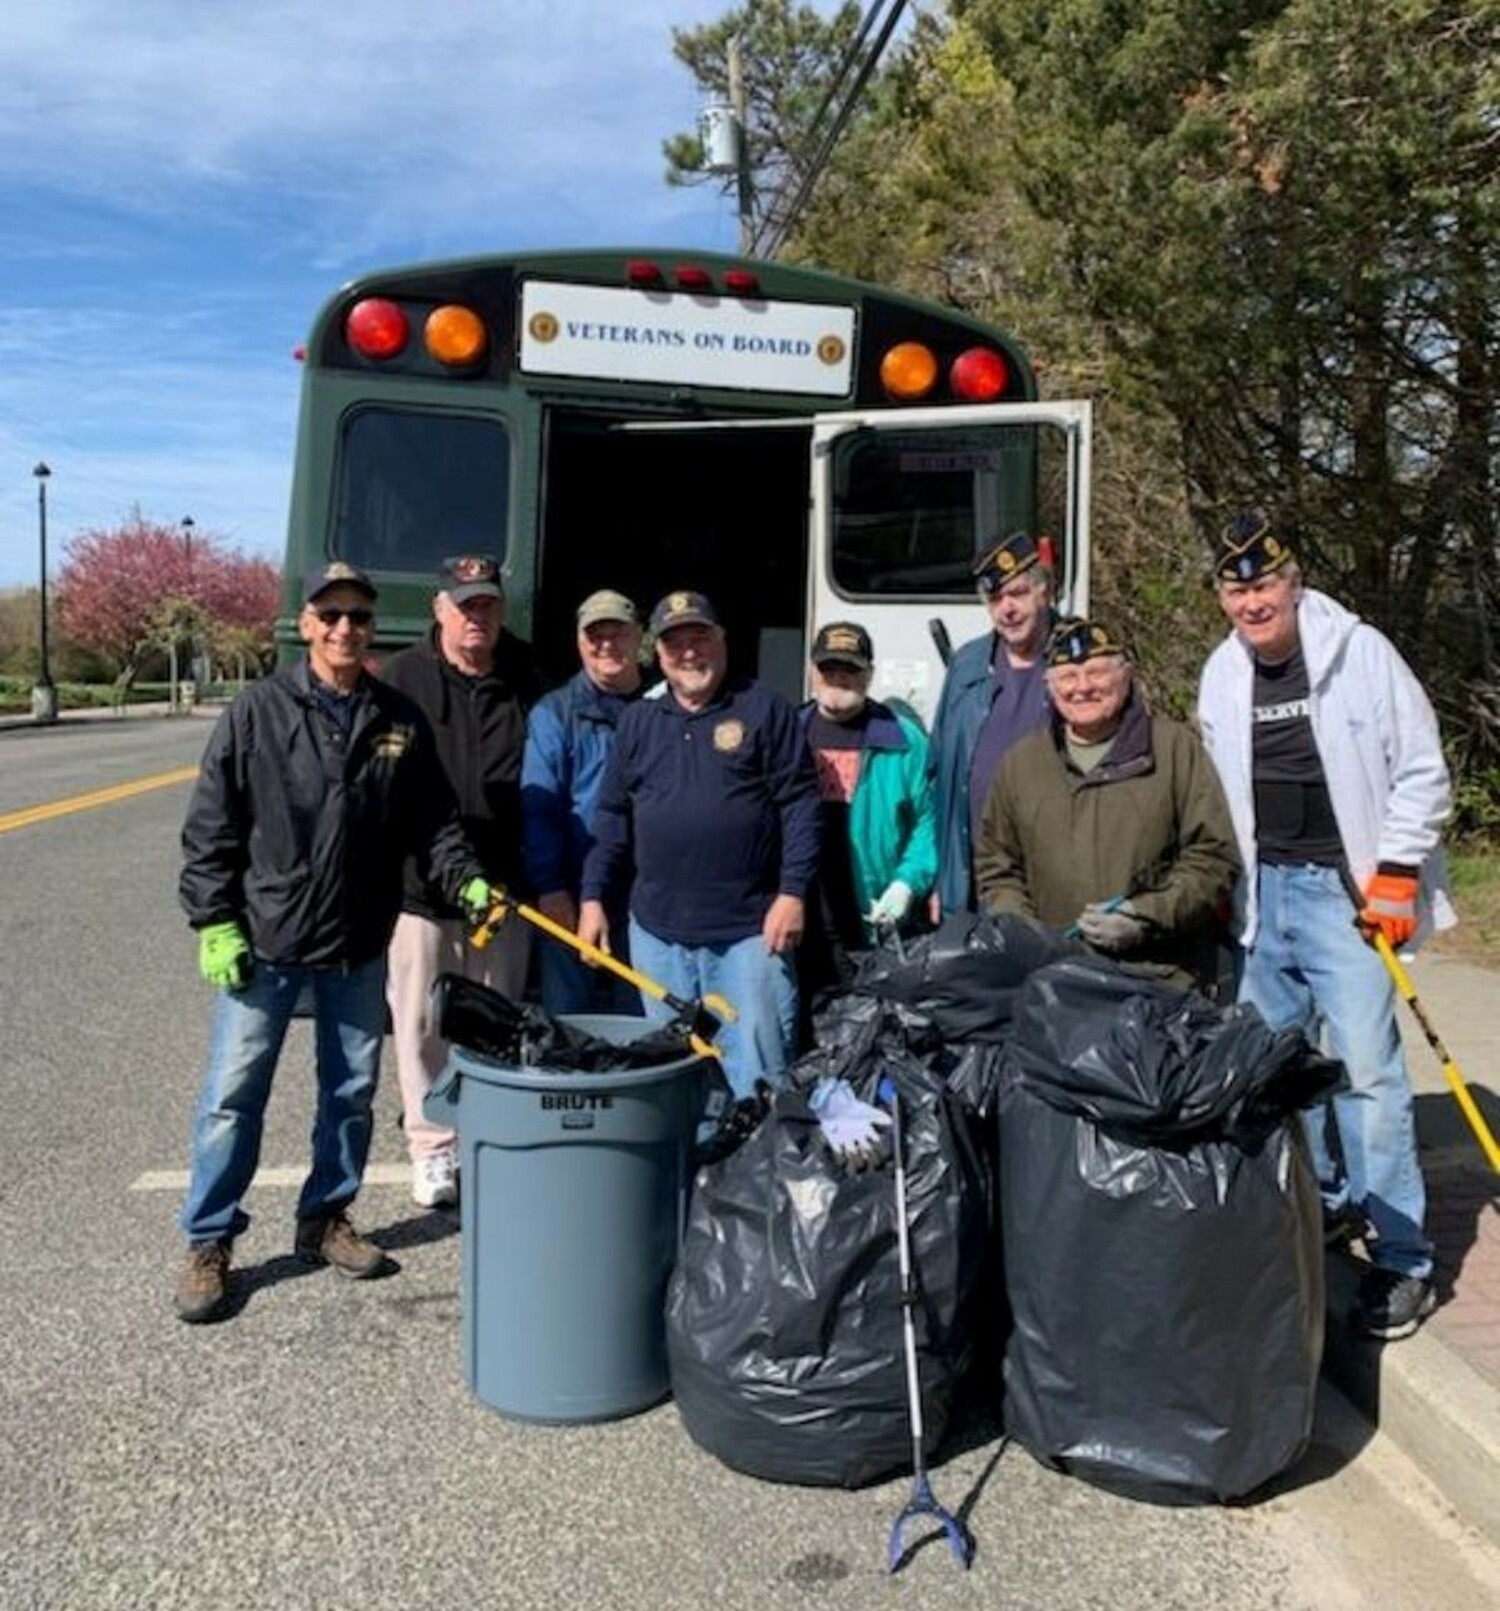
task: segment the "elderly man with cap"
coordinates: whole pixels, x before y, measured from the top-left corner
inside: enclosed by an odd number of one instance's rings
[[[1002,760],[985,807],[975,858],[980,897],[986,910],[1019,912],[1053,928],[1075,931],[1090,946],[1125,964],[1185,988],[1216,983],[1218,933],[1239,865],[1229,813],[1216,773],[1197,737],[1183,724],[1150,713],[1134,684],[1132,665],[1123,647],[1099,624],[1073,617],[1059,624],[1046,648],[1046,679],[1054,714],[1047,728],[1021,739]]]
[[[1046,724],[1048,710],[1042,656],[1053,622],[1053,577],[1031,535],[1017,531],[983,553],[973,567],[977,588],[990,616],[992,631],[963,645],[955,654],[946,675],[933,727],[931,750],[939,853],[938,904],[944,914],[974,909],[973,850],[992,779],[1003,756],[1018,739]]]
[[[542,912],[564,928],[577,929],[579,892],[585,858],[593,842],[592,823],[599,787],[621,715],[642,693],[642,630],[635,604],[622,593],[606,589],[589,594],[576,613],[576,643],[581,669],[562,687],[546,695],[530,712],[522,771],[523,858],[526,876]],[[542,1004],[552,1014],[640,1011],[638,994],[608,970],[590,967],[559,942],[543,939],[538,952]],[[628,960],[626,907],[622,897],[608,912],[615,953]]]
[[[221,715],[206,750],[183,830],[182,902],[200,939],[200,970],[217,991],[209,1063],[195,1124],[190,1182],[180,1220],[189,1247],[176,1283],[176,1311],[186,1322],[212,1321],[227,1312],[231,1245],[250,1223],[241,1205],[257,1166],[265,1108],[286,1029],[303,989],[311,992],[316,1022],[316,1101],[311,1168],[297,1204],[296,1253],[357,1278],[378,1274],[386,1262],[379,1248],[353,1231],[347,1215],[366,1167],[385,1018],[386,951],[401,902],[403,861],[418,853],[448,902],[480,914],[493,899],[437,766],[430,727],[412,701],[365,673],[377,591],[362,571],[338,561],[308,577],[298,624],[307,657],[246,689]]]
[[[794,708],[777,693],[751,680],[728,677],[726,639],[710,600],[695,591],[670,592],[655,608],[649,621],[666,686],[662,697],[641,699],[624,711],[600,790],[594,825],[596,839],[583,868],[580,935],[598,944],[609,941],[608,903],[634,870],[629,902],[632,965],[682,998],[721,994],[739,1014],[720,1036],[725,1075],[738,1098],[750,1097],[758,1080],[780,1084],[796,1034],[797,989],[793,950],[803,930],[806,898],[818,855],[818,800],[811,759]],[[646,1001],[648,1014],[663,1016],[659,1003]]]
[[[520,779],[527,713],[543,691],[543,681],[529,646],[507,631],[499,562],[488,555],[462,555],[443,561],[432,606],[435,624],[426,638],[390,659],[382,676],[416,703],[434,729],[437,769],[457,798],[463,825],[489,878],[511,889],[522,890]],[[519,1001],[524,994],[529,954],[528,929],[521,921],[504,924],[488,949],[477,951],[466,943],[464,919],[420,858],[411,858],[406,869],[404,898],[390,948],[389,1004],[414,1202],[430,1208],[456,1202],[456,1136],[425,1117],[422,1102],[446,1061],[447,1047],[433,1032],[429,1019],[429,990],[440,971],[460,973]]]
[[[1205,741],[1225,786],[1246,871],[1236,904],[1236,923],[1246,957],[1240,997],[1254,1004],[1273,1027],[1322,1025],[1330,1052],[1345,1064],[1349,1084],[1308,1121],[1331,1236],[1363,1234],[1373,1262],[1359,1289],[1351,1320],[1360,1331],[1388,1341],[1411,1334],[1434,1306],[1432,1247],[1424,1231],[1425,1191],[1417,1156],[1412,1090],[1400,1043],[1393,983],[1369,940],[1378,930],[1396,948],[1455,921],[1444,885],[1440,830],[1451,808],[1451,789],[1434,712],[1416,677],[1385,636],[1331,598],[1305,586],[1291,547],[1261,512],[1245,511],[1224,531],[1215,565],[1218,598],[1233,630],[1207,660],[1197,708]]]
[[[810,653],[812,698],[800,712],[814,760],[822,814],[820,865],[800,962],[804,998],[819,988],[849,985],[854,974],[854,954],[873,944],[878,929],[906,927],[932,889],[937,869],[936,838],[926,734],[914,716],[868,698],[874,663],[872,639],[856,622],[834,622],[818,631]]]

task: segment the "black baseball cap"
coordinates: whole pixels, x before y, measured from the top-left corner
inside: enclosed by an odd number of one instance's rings
[[[312,603],[324,592],[338,585],[347,585],[363,592],[372,602],[378,598],[378,591],[367,575],[361,570],[345,561],[335,560],[308,571],[305,576],[303,593],[304,603]]]
[[[810,654],[811,662],[820,666],[829,662],[850,664],[862,670],[870,670],[873,666],[873,645],[869,633],[859,624],[846,622],[835,622],[823,626],[816,635]]]
[[[461,604],[473,598],[485,596],[499,598],[504,597],[499,559],[489,555],[462,555],[444,559],[439,568],[440,587],[454,603]]]
[[[655,605],[650,618],[650,631],[655,638],[675,628],[687,625],[699,625],[715,627],[720,624],[713,606],[706,596],[698,592],[683,590],[667,594]]]

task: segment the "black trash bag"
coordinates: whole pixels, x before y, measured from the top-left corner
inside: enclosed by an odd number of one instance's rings
[[[898,1003],[931,1020],[947,1043],[1002,1042],[1008,1037],[1017,991],[1036,969],[1081,951],[1082,946],[1018,915],[957,914],[944,920],[936,931],[905,944],[903,954],[888,946],[868,953],[860,964],[853,991]]]
[[[857,1488],[910,1468],[911,1450],[903,1347],[893,1165],[847,1174],[827,1154],[815,1116],[800,1091],[779,1092],[759,1129],[737,1152],[696,1176],[683,1247],[667,1293],[666,1326],[672,1390],[693,1440],[733,1468],[765,1480]],[[895,1081],[903,1107],[912,1256],[921,1292],[915,1313],[927,1449],[936,1449],[946,1430],[957,1386],[970,1360],[986,1233],[984,1190],[965,1119],[937,1076],[898,1045],[868,1056],[862,1072],[846,1061],[842,1068],[862,1099],[873,1102],[882,1073]]]
[[[1324,1292],[1320,1201],[1297,1111],[1337,1084],[1342,1066],[1316,1055],[1298,1031],[1272,1032],[1252,1007],[1223,1009],[1100,960],[1062,961],[1034,975],[1019,997],[999,1110],[1001,1214],[1005,1277],[1014,1322],[1004,1353],[1005,1429],[1042,1462],[1135,1497],[1171,1502],[1225,1501],[1245,1496],[1297,1461],[1310,1438],[1323,1338]]]
[[[621,1044],[591,1034],[551,1016],[538,1006],[517,1003],[490,987],[447,971],[436,978],[430,992],[430,1016],[437,1036],[511,1068],[535,1068],[553,1072],[595,1072],[660,1067],[692,1055],[686,1031],[682,1026],[666,1025]]]

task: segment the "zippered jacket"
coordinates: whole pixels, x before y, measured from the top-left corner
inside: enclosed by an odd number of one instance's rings
[[[1383,634],[1326,594],[1305,587],[1298,608],[1298,634],[1308,673],[1310,721],[1349,870],[1361,890],[1382,861],[1420,869],[1418,944],[1433,927],[1445,929],[1457,922],[1449,898],[1439,833],[1452,808],[1451,784],[1432,705],[1406,662]],[[1254,657],[1244,640],[1233,631],[1211,654],[1199,683],[1199,728],[1227,795],[1245,873],[1236,893],[1236,925],[1242,945],[1253,945],[1258,925],[1252,740]]]
[[[342,740],[314,697],[307,660],[250,686],[220,716],[208,743],[184,824],[180,900],[194,929],[233,919],[245,926],[254,954],[278,965],[357,966],[385,952],[401,905],[403,861],[419,852],[451,900],[481,868],[461,829],[453,797],[436,758],[431,729],[417,706],[396,690],[369,677],[362,678],[353,694],[352,725]]]

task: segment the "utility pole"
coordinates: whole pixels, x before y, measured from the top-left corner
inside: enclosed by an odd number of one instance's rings
[[[739,252],[746,256],[752,251],[755,237],[754,218],[754,197],[751,179],[749,144],[747,132],[747,108],[740,34],[735,34],[729,41],[727,49],[728,91],[735,136],[735,163],[739,225]]]

